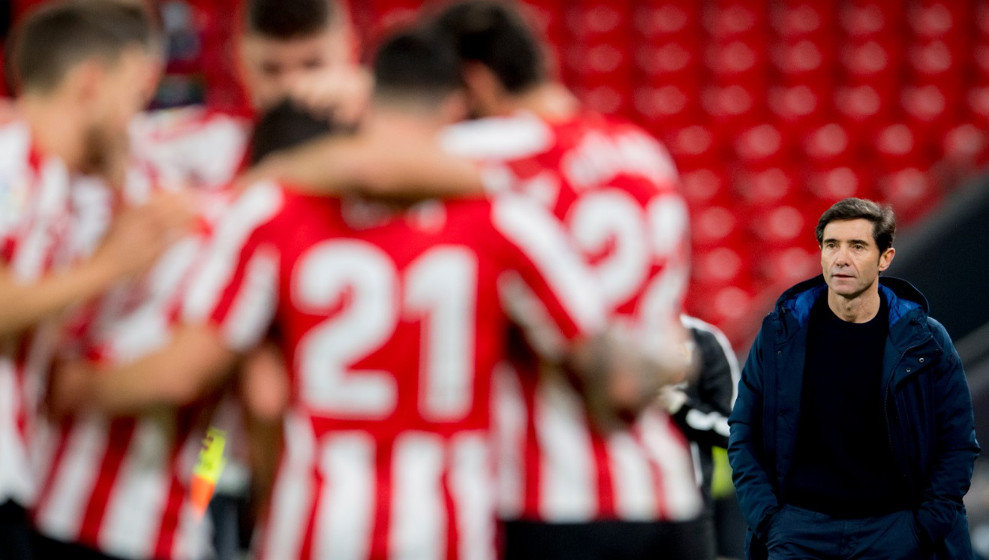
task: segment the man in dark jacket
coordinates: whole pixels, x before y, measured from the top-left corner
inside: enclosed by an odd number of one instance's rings
[[[971,400],[962,364],[945,329],[927,314],[927,300],[907,282],[878,276],[892,263],[895,219],[891,210],[866,200],[843,199],[823,214],[817,225],[823,275],[787,290],[764,321],[744,367],[730,423],[729,455],[739,502],[749,524],[749,558],[801,558],[972,558],[963,498],[969,487],[974,460],[978,453]]]

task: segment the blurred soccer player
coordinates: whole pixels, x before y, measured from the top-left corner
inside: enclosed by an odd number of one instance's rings
[[[9,62],[19,93],[16,120],[0,130],[0,285],[0,487],[0,559],[29,557],[24,509],[32,505],[36,496],[33,456],[38,405],[60,330],[60,317],[67,309],[100,295],[114,283],[145,270],[161,252],[182,215],[181,205],[171,198],[157,198],[145,206],[124,211],[113,221],[115,199],[120,197],[126,166],[126,133],[128,123],[148,100],[159,64],[153,53],[153,31],[144,10],[122,2],[97,1],[53,3],[30,14],[15,30]]]
[[[479,1],[451,5],[436,15],[436,26],[452,38],[461,57],[464,80],[475,114],[486,118],[454,128],[445,139],[449,149],[469,156],[502,160],[515,179],[508,184],[542,202],[568,224],[571,236],[592,265],[604,290],[613,320],[656,346],[669,345],[673,349],[688,339],[678,319],[688,274],[687,212],[678,191],[675,170],[664,149],[635,125],[595,114],[581,107],[563,86],[549,77],[541,43],[508,4]],[[629,428],[606,433],[593,429],[568,384],[544,375],[536,385],[521,376],[518,381],[508,378],[500,411],[501,511],[506,521],[506,557],[511,558],[697,558],[714,556],[698,516],[701,504],[686,441],[659,407],[641,414]]]
[[[364,112],[371,85],[369,75],[356,64],[356,42],[347,11],[337,0],[245,0],[242,7],[242,19],[235,38],[239,76],[254,115],[263,113],[285,98],[292,98],[342,128],[354,127]],[[220,113],[201,107],[157,111],[146,115],[135,124],[134,140],[139,151],[167,176],[190,182],[198,188],[224,188],[245,165],[252,122],[252,116]]]
[[[602,337],[602,306],[591,278],[551,214],[513,195],[492,202],[482,199],[443,203],[432,201],[410,207],[294,194],[269,181],[249,188],[217,230],[212,253],[186,299],[186,315],[203,320],[182,327],[168,348],[128,367],[111,369],[96,376],[65,372],[62,397],[113,411],[156,403],[189,401],[214,382],[239,352],[256,344],[274,318],[284,334],[286,354],[291,359],[292,403],[286,426],[286,443],[261,552],[264,557],[289,558],[494,557],[494,496],[488,451],[489,395],[492,371],[505,352],[509,327],[514,320],[548,362],[566,362],[585,384],[603,390],[616,407],[637,406],[642,397],[626,401],[625,385],[638,379],[637,368]],[[433,142],[440,129],[463,110],[455,55],[438,42],[408,33],[385,43],[376,60],[377,87],[364,134],[414,142]]]

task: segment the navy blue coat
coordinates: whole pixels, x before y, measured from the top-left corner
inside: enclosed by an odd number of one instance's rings
[[[884,350],[882,378],[885,414],[899,471],[890,476],[902,476],[912,489],[918,536],[931,552],[930,558],[968,559],[973,556],[962,498],[968,489],[979,448],[975,436],[971,398],[963,368],[949,336],[941,324],[928,316],[928,305],[924,296],[906,281],[882,277],[879,285],[889,305],[889,334]],[[827,297],[823,276],[796,285],[780,296],[775,308],[765,319],[744,366],[736,402],[730,418],[729,457],[738,498],[749,527],[748,558],[765,558],[765,532],[768,519],[781,505],[778,497],[793,460],[800,414],[801,390],[810,310],[818,297]]]

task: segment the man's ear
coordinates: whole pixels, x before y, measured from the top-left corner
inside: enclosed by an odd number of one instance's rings
[[[884,271],[889,268],[892,262],[895,255],[895,248],[890,247],[884,252],[880,255],[879,264],[879,270],[880,272]]]
[[[105,65],[96,59],[89,59],[79,63],[70,69],[63,82],[66,93],[76,105],[84,110],[89,107],[99,96],[101,86],[106,74]]]
[[[469,115],[469,105],[466,92],[458,90],[447,96],[440,108],[444,123],[452,124],[466,119]]]
[[[504,89],[500,81],[491,69],[480,63],[473,62],[464,64],[463,71],[463,78],[466,91],[470,101],[478,108],[488,114],[498,114],[504,92]]]

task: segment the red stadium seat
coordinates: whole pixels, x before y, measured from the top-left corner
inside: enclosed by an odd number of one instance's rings
[[[836,122],[830,122],[808,131],[802,142],[803,151],[810,164],[819,168],[826,168],[849,163],[858,159],[860,144],[860,138],[851,135],[846,127]]]
[[[711,206],[700,209],[691,216],[692,221],[691,228],[694,246],[700,248],[711,248],[723,245],[733,238],[739,228],[739,222],[738,218],[731,208],[724,206]]]
[[[767,247],[788,247],[794,244],[802,235],[806,235],[808,226],[804,215],[798,207],[791,205],[777,206],[755,209],[749,218],[749,229],[754,238],[761,240]]]
[[[789,170],[782,167],[771,167],[759,170],[751,170],[740,174],[736,181],[736,191],[743,202],[750,206],[775,206],[781,204],[784,200],[791,199],[797,194],[799,183],[796,174]]]
[[[789,138],[785,137],[779,128],[772,124],[762,123],[742,130],[735,138],[733,145],[736,156],[743,164],[749,167],[765,167],[785,165],[791,156],[790,147],[792,143]]]
[[[807,179],[807,186],[811,194],[826,206],[848,197],[870,198],[873,194],[870,188],[872,181],[871,175],[862,167],[844,166],[821,170],[810,173]]]
[[[719,169],[698,168],[689,170],[683,170],[680,175],[683,195],[687,202],[689,207],[693,209],[699,209],[718,204],[724,206],[730,204],[728,184],[728,178],[724,172]]]
[[[930,174],[921,169],[910,167],[891,173],[880,179],[879,185],[883,199],[893,207],[901,224],[909,224],[925,214],[932,204],[938,200],[940,194],[936,189]]]
[[[781,249],[771,250],[761,255],[756,264],[756,273],[758,278],[789,286],[820,273],[820,265],[819,254],[812,250],[813,246],[808,233],[808,241],[800,246],[794,246]]]

